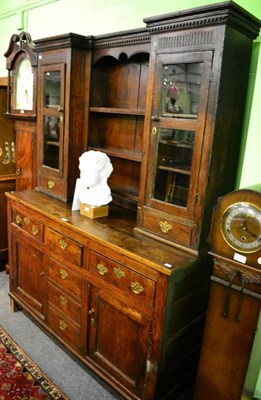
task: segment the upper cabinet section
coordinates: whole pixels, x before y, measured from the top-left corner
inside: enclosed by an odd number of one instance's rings
[[[150,46],[148,33],[142,29],[124,32],[118,34],[101,36],[94,39],[94,48],[91,72],[90,105],[88,140],[88,149],[105,152],[110,158],[113,165],[113,172],[109,180],[114,203],[132,209],[136,210],[139,190],[141,161],[142,161],[144,123],[146,105]]]
[[[36,85],[37,63],[37,55],[35,51],[35,47],[30,35],[26,32],[21,32],[19,35],[17,34],[12,35],[8,49],[5,55],[6,59],[6,67],[8,71],[8,82],[7,105],[7,115],[19,119],[35,119],[36,115]]]
[[[138,212],[137,232],[170,244],[183,247],[195,252],[205,249],[212,209],[217,197],[234,189],[241,138],[242,122],[253,39],[257,37],[261,22],[231,1],[145,19],[151,40],[150,73],[148,82],[147,105],[144,128],[144,144],[140,194]]]
[[[91,51],[91,39],[83,36],[70,33],[63,35],[35,41],[35,46],[38,57],[38,118],[37,125],[38,147],[37,189],[63,201],[69,201],[73,198],[75,183],[79,173],[78,165],[80,156],[86,149],[87,118],[88,110],[89,87]]]

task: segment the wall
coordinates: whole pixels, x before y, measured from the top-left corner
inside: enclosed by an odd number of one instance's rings
[[[84,35],[96,35],[145,26],[142,18],[218,2],[218,0],[111,0],[0,0],[0,77],[8,75],[5,66],[6,61],[4,54],[7,49],[11,35],[22,30],[28,31],[31,35],[33,40],[69,32],[73,32]],[[244,115],[244,130],[236,188],[251,188],[261,191],[261,159],[260,155],[261,143],[260,129],[261,125],[261,114],[260,110],[261,98],[261,68],[260,35],[253,45],[253,49],[246,108]],[[261,356],[257,344],[254,348],[253,367],[248,375],[246,384],[251,391],[256,381]],[[261,15],[261,0],[235,0],[235,2],[260,19]],[[260,333],[258,340],[260,342]]]

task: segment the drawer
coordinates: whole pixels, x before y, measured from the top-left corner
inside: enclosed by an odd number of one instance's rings
[[[37,240],[41,242],[43,242],[44,232],[44,225],[36,219],[32,217],[31,217],[30,213],[25,210],[18,209],[14,207],[12,209],[12,223]]]
[[[55,255],[65,260],[69,261],[76,266],[81,267],[82,263],[83,249],[83,245],[60,233],[53,230],[47,227],[45,237],[45,242],[50,251]]]
[[[49,282],[48,285],[48,302],[56,308],[62,313],[73,321],[79,325],[81,324],[81,305],[75,302],[67,293],[63,292]]]
[[[61,264],[50,258],[48,260],[48,276],[49,278],[55,286],[59,286],[60,289],[68,293],[68,295],[73,296],[77,299],[82,299],[82,278],[77,275],[68,268]]]
[[[170,220],[165,219],[154,215],[149,213],[145,213],[143,221],[143,228],[149,232],[153,233],[167,240],[174,241],[181,244],[188,246],[190,245],[192,229],[191,227],[182,224],[178,224],[175,220],[175,223]]]
[[[80,327],[61,314],[55,309],[49,306],[48,313],[48,325],[54,332],[71,346],[79,350],[81,346],[81,340]]]
[[[143,275],[140,274],[97,253],[91,251],[90,258],[90,268],[91,272],[113,286],[118,288],[126,294],[143,303],[147,305],[152,306],[154,302],[155,285],[155,281],[152,280]]]

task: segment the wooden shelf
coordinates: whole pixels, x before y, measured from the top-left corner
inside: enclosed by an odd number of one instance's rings
[[[90,146],[89,145],[88,150],[92,150],[99,151],[106,153],[109,157],[114,157],[122,159],[124,159],[137,162],[141,162],[142,156],[142,154],[135,154],[128,152],[124,152],[121,150],[113,149],[109,149],[102,147],[98,147]]]
[[[190,171],[189,167],[178,168],[177,166],[164,166],[160,165],[158,168],[158,169],[167,171],[172,172],[176,172],[181,174],[190,175],[191,175],[191,171]]]
[[[131,115],[135,115],[144,116],[145,114],[145,110],[137,109],[118,108],[102,107],[90,107],[90,112],[103,113],[114,114]]]

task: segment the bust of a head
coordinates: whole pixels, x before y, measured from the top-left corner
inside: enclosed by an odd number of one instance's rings
[[[111,191],[107,183],[107,181],[113,170],[111,162],[109,158],[105,153],[98,151],[91,150],[82,154],[79,159],[80,181],[79,199],[81,203],[88,204],[92,206],[99,206],[108,204],[112,199],[111,195]]]

